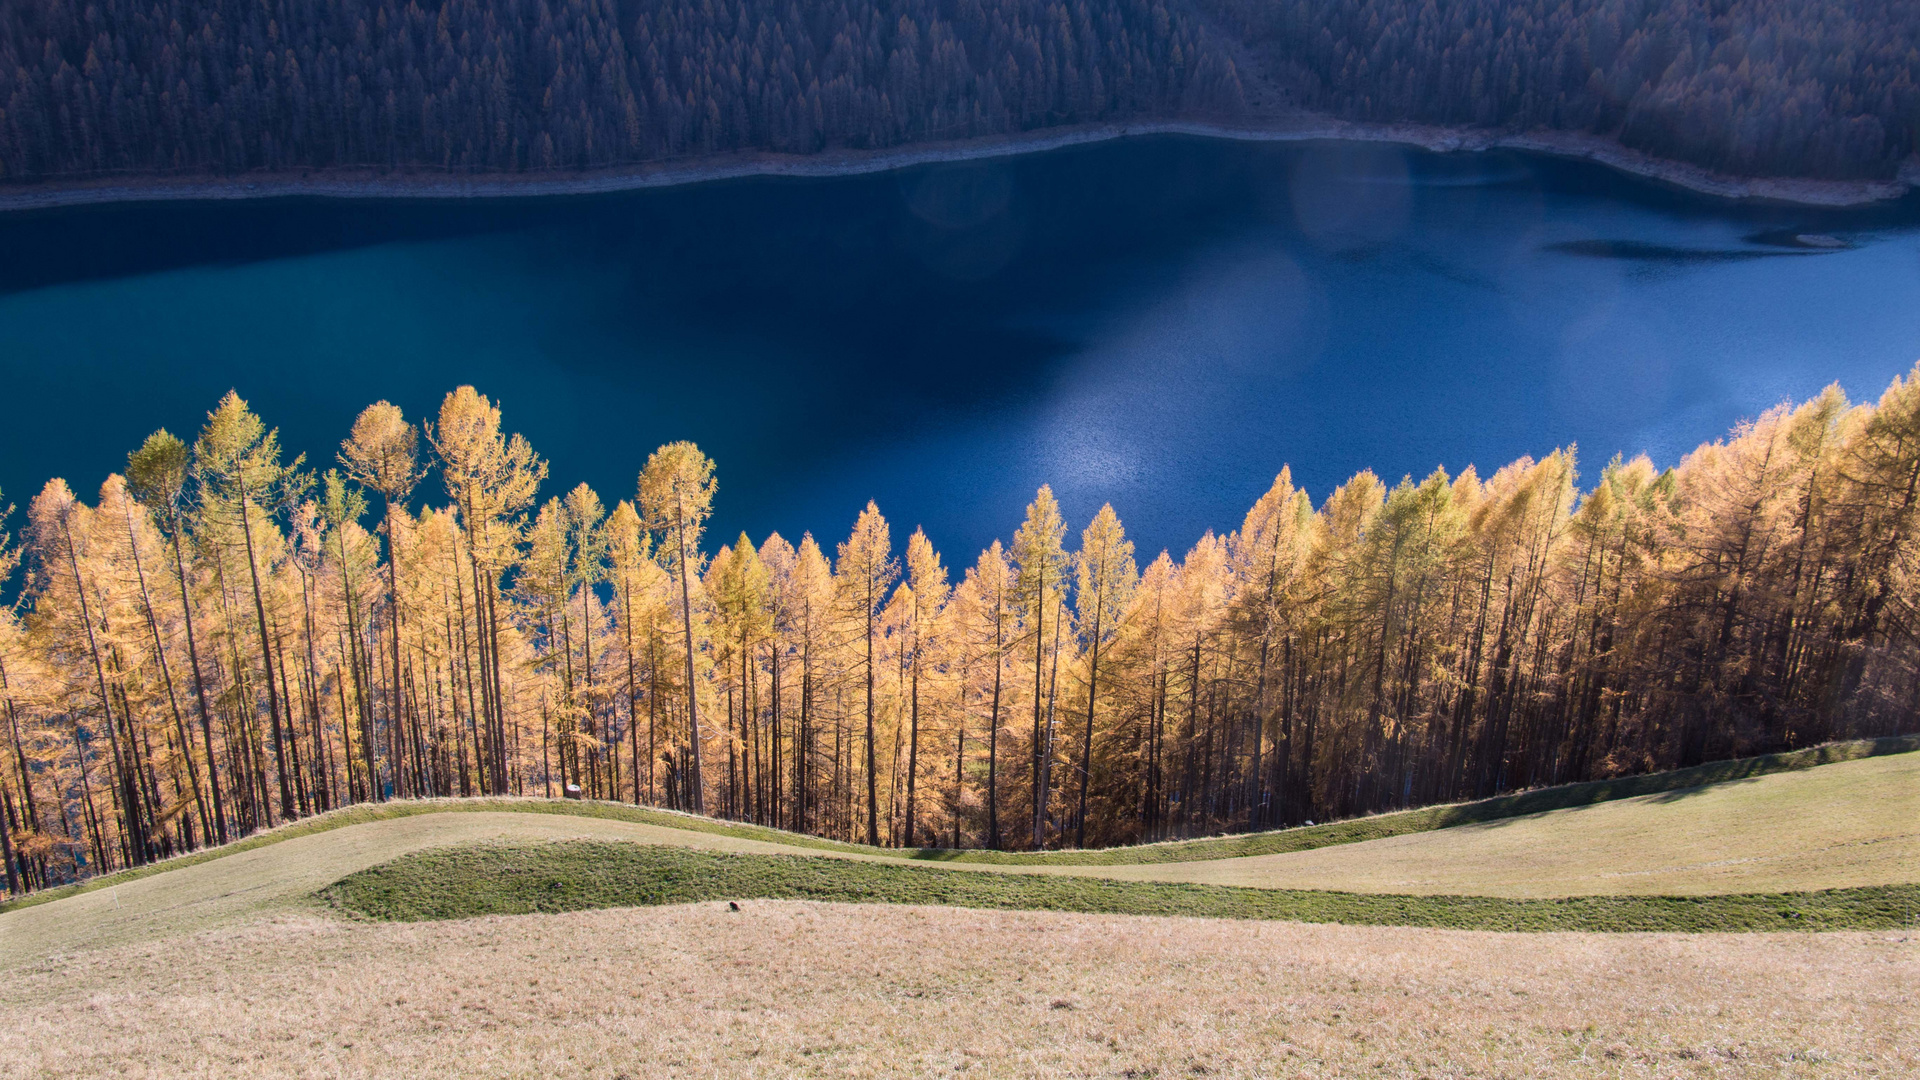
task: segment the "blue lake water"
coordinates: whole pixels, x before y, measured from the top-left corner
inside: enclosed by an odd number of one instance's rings
[[[753,180],[588,198],[426,202],[285,200],[93,208],[0,217],[0,491],[22,505],[50,475],[66,476],[84,496],[155,426],[190,434],[222,391],[237,387],[297,451],[327,462],[360,407],[386,397],[421,418],[455,385],[470,382],[503,403],[507,422],[553,462],[548,495],[586,480],[610,500],[629,496],[646,453],[667,440],[695,439],[720,466],[716,542],[741,531],[841,538],[868,497],[905,533],[920,523],[956,563],[1014,528],[1035,487],[1051,482],[1076,528],[1110,500],[1143,549],[1183,551],[1204,529],[1231,529],[1285,463],[1318,499],[1361,467],[1388,478],[1502,463],[1576,442],[1589,476],[1613,454],[1646,452],[1663,465],[1780,400],[1806,398],[1831,381],[1867,399],[1920,359],[1920,203],[1850,212],[1738,206],[1669,191],[1586,166],[1509,154],[1438,155],[1348,144],[1268,146],[1161,137],[1011,159],[833,180]],[[1830,252],[1781,245],[1795,233],[1834,234],[1853,246]]]

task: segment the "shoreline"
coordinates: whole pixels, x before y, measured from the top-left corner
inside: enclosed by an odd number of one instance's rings
[[[515,173],[466,175],[342,170],[319,174],[269,173],[217,178],[96,180],[74,185],[45,184],[0,191],[0,213],[126,203],[295,197],[400,199],[525,198],[592,195],[758,177],[827,178],[887,172],[924,165],[996,159],[1138,137],[1180,135],[1248,142],[1348,141],[1403,145],[1441,154],[1505,149],[1591,162],[1634,177],[1729,201],[1773,202],[1822,209],[1865,207],[1901,198],[1920,183],[1920,165],[1910,163],[1895,181],[1856,181],[1735,177],[1631,150],[1608,138],[1564,132],[1501,133],[1407,125],[1362,124],[1318,118],[1297,121],[1238,124],[1174,120],[1083,125],[949,142],[914,144],[880,150],[832,150],[806,156],[750,152],[554,175]]]

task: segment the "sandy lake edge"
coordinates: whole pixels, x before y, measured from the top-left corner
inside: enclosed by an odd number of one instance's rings
[[[1175,120],[1084,125],[952,142],[914,144],[882,150],[833,150],[810,155],[747,153],[553,175],[503,174],[462,176],[341,170],[316,173],[257,173],[221,178],[110,180],[27,186],[0,191],[0,213],[119,203],[297,197],[340,198],[521,198],[591,195],[755,177],[829,178],[886,172],[923,165],[988,160],[1142,136],[1181,135],[1249,142],[1342,141],[1402,145],[1435,152],[1471,152],[1504,149],[1593,162],[1632,176],[1723,199],[1781,203],[1817,208],[1861,207],[1900,198],[1920,182],[1920,164],[1910,163],[1895,181],[1853,181],[1735,177],[1631,150],[1610,139],[1564,132],[1506,133],[1409,125],[1357,124],[1315,116],[1247,124]]]

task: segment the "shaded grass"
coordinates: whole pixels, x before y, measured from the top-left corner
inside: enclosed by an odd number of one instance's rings
[[[1920,751],[1920,734],[1825,744],[1797,751],[1710,763],[1686,769],[1538,789],[1468,803],[1448,804],[1303,827],[1118,848],[1021,853],[972,850],[925,849],[901,853],[906,858],[940,861],[1047,865],[1125,865],[1185,862],[1294,852],[1448,828],[1687,789],[1878,756]]]
[[[320,892],[335,910],[387,921],[419,921],[729,900],[777,899],[1265,920],[1508,931],[1713,932],[1872,930],[1920,926],[1920,885],[1898,885],[1790,893],[1684,897],[1590,896],[1548,899],[1391,895],[979,873],[807,856],[712,853],[660,846],[564,840],[536,846],[491,845],[423,851],[347,876]]]
[[[1126,865],[1172,863],[1294,852],[1428,831],[1689,788],[1877,756],[1920,751],[1920,734],[1831,743],[1796,751],[1711,763],[1688,769],[1540,789],[1468,803],[1442,805],[1304,827],[1106,849],[1029,852],[939,849],[880,849],[766,827],[620,803],[515,797],[445,798],[358,805],[303,819],[223,845],[0,902],[0,913],[108,887],[286,840],[359,824],[441,812],[523,812],[618,820],[831,852],[866,854],[912,860],[1014,865]]]

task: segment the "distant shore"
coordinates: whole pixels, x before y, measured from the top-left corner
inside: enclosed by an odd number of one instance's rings
[[[880,150],[831,150],[809,155],[735,153],[587,171],[450,175],[431,172],[340,170],[246,174],[232,177],[101,179],[70,183],[0,187],[0,213],[115,203],[266,198],[296,196],[331,198],[515,198],[588,195],[764,176],[828,178],[882,172],[922,165],[992,159],[1141,136],[1181,135],[1254,142],[1352,141],[1404,145],[1441,153],[1506,149],[1595,162],[1620,172],[1718,198],[1832,208],[1863,206],[1899,198],[1920,181],[1911,165],[1897,181],[1856,181],[1736,177],[1638,152],[1603,137],[1560,132],[1505,133],[1408,125],[1357,124],[1312,116],[1293,120],[1240,124],[1176,120],[1084,125],[950,142],[914,144]]]

